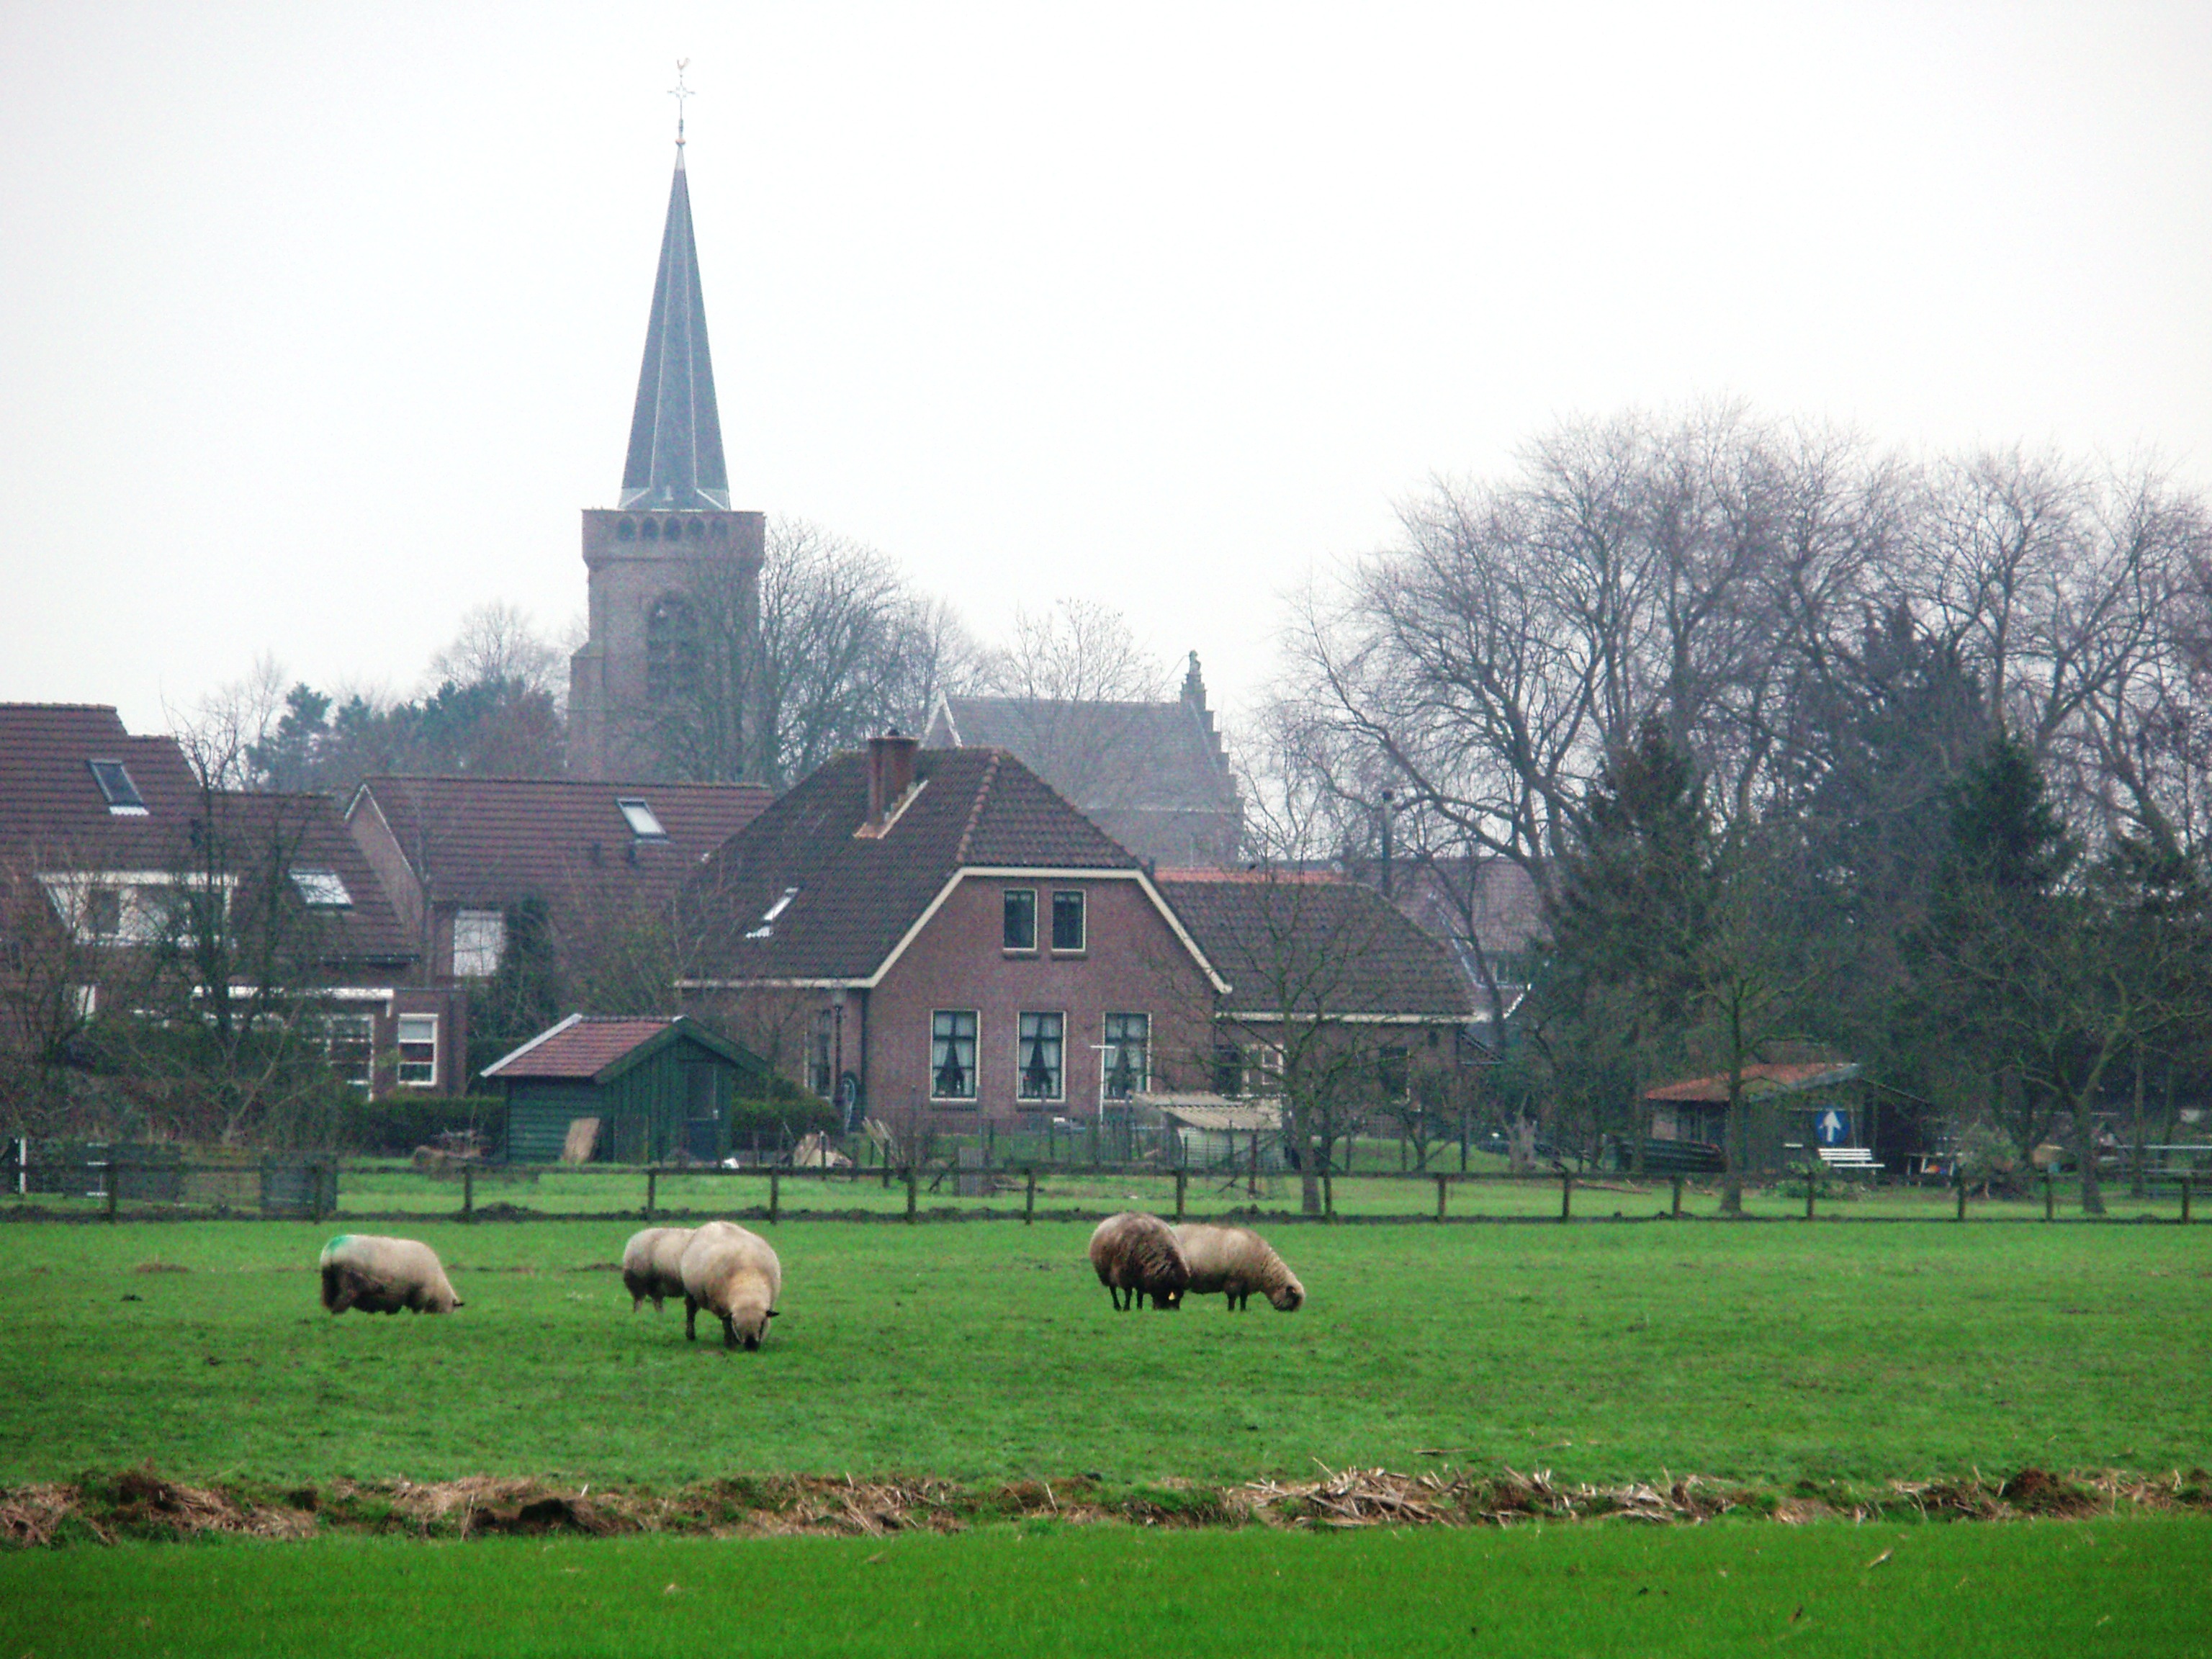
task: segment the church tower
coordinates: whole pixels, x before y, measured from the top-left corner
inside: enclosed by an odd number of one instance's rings
[[[728,778],[738,775],[746,751],[746,684],[757,630],[757,580],[764,548],[764,515],[732,510],[709,353],[679,121],[676,162],[618,506],[582,512],[582,550],[588,574],[588,640],[572,657],[568,739],[568,774],[585,779]]]

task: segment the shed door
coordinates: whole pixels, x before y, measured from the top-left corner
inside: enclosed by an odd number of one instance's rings
[[[691,1158],[711,1162],[720,1156],[720,1117],[716,1070],[711,1064],[696,1063],[683,1066],[686,1109],[685,1149]]]

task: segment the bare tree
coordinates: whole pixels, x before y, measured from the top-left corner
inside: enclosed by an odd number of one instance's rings
[[[462,686],[502,682],[551,696],[557,703],[566,698],[567,666],[565,655],[538,632],[528,613],[507,602],[494,599],[465,612],[454,637],[432,657],[425,679],[425,691],[434,691],[442,683]]]

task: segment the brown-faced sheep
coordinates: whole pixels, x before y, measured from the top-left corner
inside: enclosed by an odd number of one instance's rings
[[[633,1235],[625,1245],[622,1263],[622,1283],[633,1297],[633,1314],[648,1297],[659,1313],[665,1299],[684,1295],[680,1258],[696,1231],[689,1228],[657,1227],[642,1230]]]
[[[680,1276],[685,1300],[687,1340],[696,1340],[696,1316],[702,1307],[720,1320],[726,1348],[759,1349],[769,1320],[777,1316],[781,1279],[780,1261],[772,1248],[758,1236],[732,1223],[708,1222],[696,1230],[680,1257]]]
[[[1278,1311],[1295,1311],[1302,1305],[1304,1292],[1301,1283],[1263,1238],[1246,1228],[1192,1223],[1174,1229],[1188,1266],[1190,1295],[1224,1293],[1230,1310],[1243,1310],[1253,1291],[1261,1292]]]
[[[1089,1259],[1117,1310],[1126,1310],[1138,1306],[1149,1295],[1156,1310],[1176,1310],[1190,1279],[1189,1269],[1170,1226],[1154,1217],[1139,1212],[1121,1212],[1108,1218],[1095,1230],[1089,1244]]]
[[[395,1314],[402,1309],[432,1314],[448,1312],[465,1305],[454,1292],[434,1250],[416,1241],[379,1236],[341,1234],[332,1238],[320,1253],[321,1303],[333,1316],[356,1307],[363,1312]]]

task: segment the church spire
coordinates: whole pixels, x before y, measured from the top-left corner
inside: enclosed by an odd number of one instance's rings
[[[677,157],[619,502],[621,507],[729,509],[730,498],[714,392],[686,178],[680,95]]]

